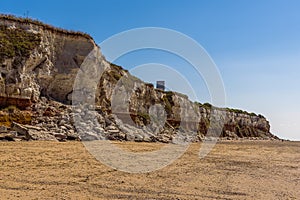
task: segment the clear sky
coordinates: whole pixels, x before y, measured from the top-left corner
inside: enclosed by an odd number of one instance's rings
[[[113,35],[129,29],[143,27],[161,27],[173,29],[189,36],[197,41],[205,48],[217,65],[222,76],[226,91],[228,107],[240,108],[252,112],[260,113],[267,117],[271,124],[273,133],[283,138],[300,140],[300,20],[300,1],[294,0],[210,0],[205,1],[197,0],[180,1],[172,0],[108,0],[64,1],[53,0],[49,1],[33,0],[0,0],[0,12],[25,17],[28,10],[28,16],[59,27],[87,32],[99,43]],[[185,70],[185,63],[166,53],[148,50],[148,51],[131,53],[117,60],[116,63],[121,65],[125,68],[130,69],[143,63],[156,62],[173,66],[180,72],[180,68]],[[190,76],[187,70],[186,75],[201,102],[210,101],[205,85]]]

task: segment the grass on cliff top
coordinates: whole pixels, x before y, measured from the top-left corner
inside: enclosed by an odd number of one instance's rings
[[[252,116],[256,116],[260,118],[266,118],[263,115],[254,113],[252,111],[251,113],[240,109],[228,108],[220,108],[214,107],[216,109],[224,110],[230,112],[241,114],[244,114]],[[200,107],[207,109],[211,109],[213,106],[209,103],[206,103],[202,104],[198,102],[193,102]]]
[[[252,116],[261,116],[259,115],[258,115],[252,112],[250,114],[249,112],[238,109],[228,108],[226,108],[226,110],[232,112],[242,114],[246,114]]]
[[[16,57],[29,57],[31,51],[35,48],[40,44],[40,35],[28,32],[24,30],[20,29],[10,29],[6,26],[2,25],[0,25],[0,62],[1,64],[4,60],[4,59]]]
[[[16,22],[20,23],[31,24],[39,26],[47,30],[49,30],[53,32],[61,33],[69,35],[82,36],[93,40],[93,38],[88,34],[83,32],[77,31],[67,30],[60,28],[55,27],[51,25],[47,24],[44,23],[35,19],[25,18],[19,17],[12,15],[10,15],[0,14],[0,20],[7,20]]]

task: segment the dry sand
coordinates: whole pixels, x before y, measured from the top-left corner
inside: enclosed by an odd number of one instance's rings
[[[160,170],[144,174],[133,174],[117,171],[100,163],[90,155],[80,142],[68,142],[64,143],[52,142],[0,142],[0,199],[300,199],[300,142],[262,141],[225,141],[217,144],[211,153],[201,161],[198,156],[200,144],[193,144],[183,156],[170,165]],[[147,151],[158,148],[164,144],[150,143],[136,143],[124,142],[116,145],[135,151]]]

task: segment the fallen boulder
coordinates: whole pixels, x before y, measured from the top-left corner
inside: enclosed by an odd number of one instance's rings
[[[5,126],[0,126],[0,133],[7,133],[7,127]]]
[[[15,141],[15,136],[13,134],[9,133],[0,133],[0,140],[11,141]]]
[[[24,137],[25,140],[29,140],[32,139],[29,133],[28,128],[27,128],[24,126],[15,122],[12,122],[11,127],[12,130],[16,131],[18,135],[16,136],[20,136]]]

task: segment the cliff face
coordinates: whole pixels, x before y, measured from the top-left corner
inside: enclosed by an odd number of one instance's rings
[[[11,112],[21,112],[26,109],[33,117],[25,122],[32,126],[22,128],[33,130],[33,126],[42,128],[38,132],[43,132],[43,136],[31,136],[26,139],[64,139],[77,138],[79,131],[93,130],[110,139],[172,142],[177,132],[196,132],[191,141],[198,141],[204,138],[210,125],[211,111],[211,106],[207,104],[193,103],[184,95],[173,92],[164,92],[156,89],[150,84],[145,83],[129,74],[126,70],[105,60],[104,56],[100,56],[105,71],[98,84],[95,98],[96,108],[96,119],[89,118],[89,112],[73,113],[71,109],[73,86],[76,75],[83,61],[90,52],[98,47],[90,36],[80,33],[61,30],[27,19],[18,19],[1,15],[0,20],[0,101],[1,109],[11,106],[18,107]],[[220,112],[224,112],[225,122],[221,136],[227,138],[241,138],[245,137],[266,138],[277,138],[270,133],[270,124],[263,116],[232,109],[216,109]],[[24,122],[12,117],[3,109],[0,113],[0,123],[7,125],[13,122]],[[121,82],[132,90],[124,92],[128,98],[118,97],[116,90]],[[82,128],[74,127],[73,115],[77,115],[87,120],[81,124]],[[153,113],[160,117],[159,121],[164,121],[159,130],[153,130],[158,125],[154,123]],[[81,139],[100,138],[93,132],[85,134]]]
[[[264,116],[235,109],[226,109],[214,108],[209,104],[192,103],[187,96],[176,92],[168,91],[165,92],[154,88],[152,84],[145,83],[129,75],[125,76],[127,72],[118,67],[111,65],[111,69],[105,73],[100,82],[100,90],[103,94],[98,96],[97,104],[108,113],[113,113],[118,118],[128,123],[133,122],[137,125],[142,126],[150,126],[153,119],[151,117],[151,108],[157,104],[162,105],[166,119],[164,127],[160,133],[163,133],[164,140],[168,140],[172,141],[172,136],[181,130],[185,132],[198,132],[197,136],[194,136],[193,141],[202,140],[206,134],[210,125],[212,108],[215,111],[222,112],[224,117],[224,125],[223,130],[220,136],[227,139],[234,138],[277,138],[270,133],[270,125]],[[126,88],[132,88],[118,96],[114,92],[116,89],[118,92],[123,84],[131,80],[131,84]],[[130,112],[130,117],[128,122],[128,114],[125,113]],[[124,94],[128,95],[126,99]],[[110,74],[118,74],[113,76]]]
[[[67,94],[71,92],[73,87],[73,81],[78,69],[83,60],[95,46],[94,42],[89,38],[79,34],[69,34],[37,24],[33,24],[25,21],[20,21],[9,19],[0,19],[1,35],[1,52],[5,52],[1,56],[1,69],[0,88],[1,96],[16,97],[37,101],[42,94],[62,102],[69,102]]]

